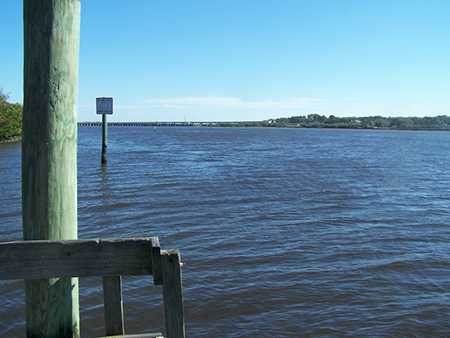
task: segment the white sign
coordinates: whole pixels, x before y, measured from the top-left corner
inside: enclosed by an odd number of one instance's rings
[[[98,114],[113,114],[113,98],[108,98],[102,97],[104,98],[96,98],[97,115]]]

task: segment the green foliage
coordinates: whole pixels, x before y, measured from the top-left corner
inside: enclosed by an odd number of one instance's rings
[[[432,117],[384,117],[380,116],[358,117],[337,117],[333,115],[327,116],[316,114],[310,114],[306,116],[283,117],[276,119],[272,119],[264,121],[254,122],[227,122],[210,124],[215,126],[230,127],[273,127],[296,128],[339,128],[362,129],[387,129],[410,130],[450,130],[450,117],[443,115]]]
[[[4,90],[0,89],[0,103],[3,103],[8,101],[9,97],[7,94],[3,93],[3,91]]]
[[[266,121],[268,126],[275,127],[288,127],[311,128],[342,128],[365,129],[375,129],[379,128],[384,129],[413,130],[450,130],[450,117],[443,115],[432,117],[426,117],[422,118],[416,117],[384,117],[380,116],[358,117],[345,117],[341,118],[331,115],[327,118],[326,116],[317,114],[310,114],[306,116],[295,116],[288,118],[279,118]]]
[[[8,103],[9,96],[0,89],[0,140],[3,139],[21,135],[22,125],[22,115],[23,107],[18,103]]]

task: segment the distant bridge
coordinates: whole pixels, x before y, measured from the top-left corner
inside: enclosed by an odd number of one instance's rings
[[[213,126],[218,125],[224,123],[230,124],[251,123],[249,122],[244,122],[241,121],[237,122],[108,122],[108,126],[115,126],[150,127],[192,127],[209,126]],[[102,126],[102,122],[78,122],[78,126]]]
[[[204,123],[198,122],[194,123],[188,122],[108,122],[108,126],[130,126],[137,127],[135,126],[146,127],[166,126],[175,127],[189,127],[196,126],[209,125],[212,123]],[[102,122],[78,122],[78,126],[102,126]]]

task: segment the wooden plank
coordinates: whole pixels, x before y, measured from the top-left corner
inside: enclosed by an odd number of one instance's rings
[[[185,338],[185,329],[183,303],[180,254],[178,250],[161,250],[161,257],[163,281],[163,296],[166,334],[166,338]]]
[[[157,285],[162,285],[163,283],[162,271],[161,262],[161,251],[160,247],[159,240],[156,236],[152,240],[152,262],[153,272],[154,284]]]
[[[145,333],[143,334],[129,334],[131,335],[125,334],[126,335],[109,336],[108,338],[147,338],[164,338],[162,334],[163,333]],[[106,338],[108,337],[98,337],[101,338]]]
[[[105,333],[107,336],[118,335],[122,335],[125,333],[124,328],[123,304],[122,291],[122,276],[110,276],[108,277],[103,277],[103,291],[104,301],[105,323]]]
[[[128,275],[152,275],[152,238],[130,238],[125,239],[79,240],[49,241],[28,241],[0,243],[0,279],[35,279],[63,277],[113,276]]]

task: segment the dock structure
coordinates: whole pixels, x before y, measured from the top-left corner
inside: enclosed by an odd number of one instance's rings
[[[106,336],[122,337],[134,337],[125,334],[122,291],[122,275],[152,275],[154,284],[162,286],[163,307],[165,322],[165,338],[185,338],[185,331],[180,254],[178,250],[161,250],[158,237],[144,237],[139,238],[96,239],[90,240],[47,240],[10,242],[0,243],[0,280],[24,279],[29,280],[39,280],[53,278],[92,277],[99,276],[103,277],[103,288]],[[163,338],[162,333],[145,333],[134,336],[141,338],[146,337]],[[30,335],[36,337],[60,337],[60,335],[41,334]]]
[[[91,276],[103,276],[107,335],[123,335],[123,322],[121,276],[129,274],[153,274],[155,283],[162,283],[166,325],[166,338],[184,338],[184,318],[182,312],[180,257],[178,251],[160,251],[157,239],[90,240],[78,240],[77,201],[77,103],[80,21],[80,0],[23,0],[24,36],[24,93],[22,143],[22,207],[23,241],[11,243],[0,243],[0,279],[25,279],[25,312],[27,337],[66,338],[80,338],[78,288],[78,277]],[[136,270],[129,270],[130,261],[136,262]],[[146,337],[159,337],[162,335],[146,335]]]

